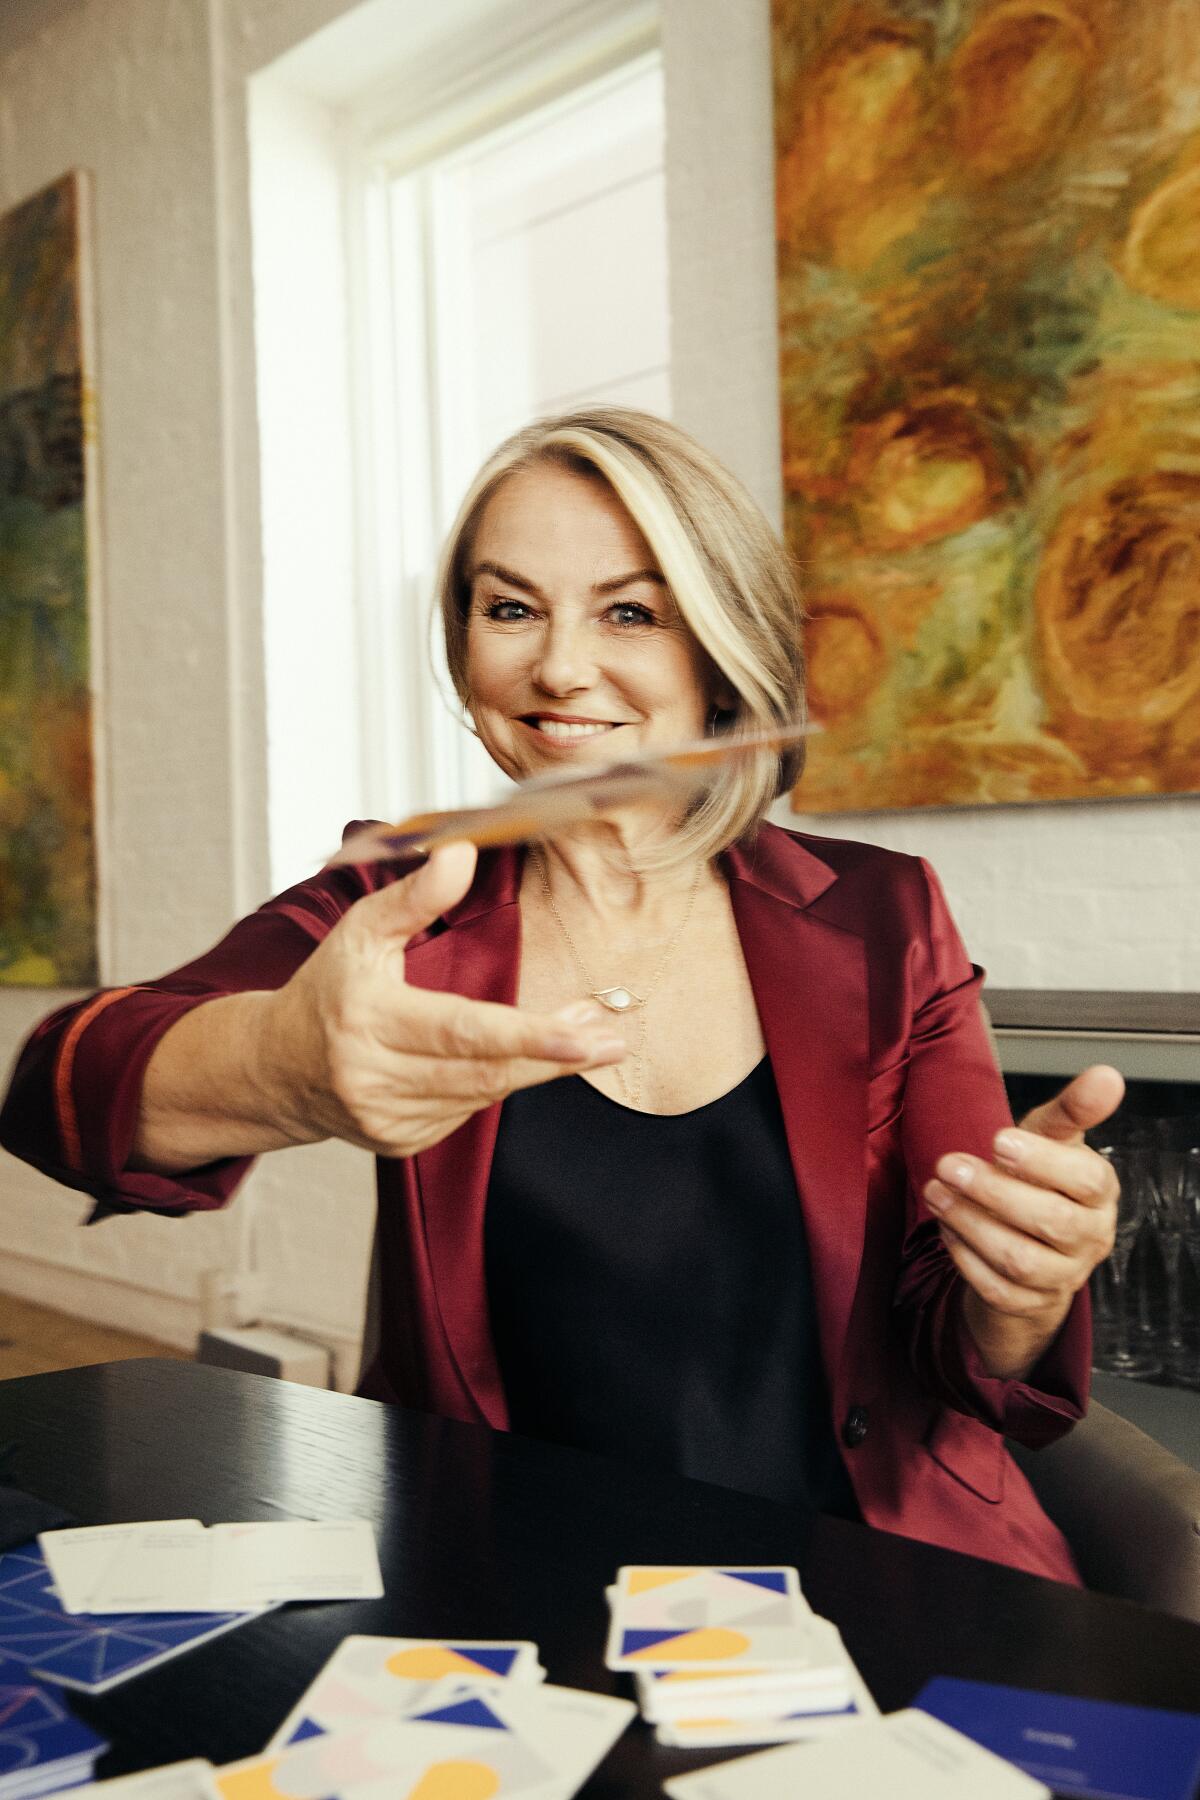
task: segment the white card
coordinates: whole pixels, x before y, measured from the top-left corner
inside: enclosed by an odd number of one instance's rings
[[[801,1595],[797,1571],[789,1566],[636,1566],[619,1569],[605,1660],[610,1669],[623,1670],[774,1665],[809,1661],[811,1610]]]
[[[288,1601],[376,1598],[384,1593],[373,1530],[368,1520],[229,1523],[198,1532],[173,1525],[148,1525],[124,1538],[89,1596],[89,1611],[96,1613],[245,1612]]]
[[[166,1529],[181,1532],[202,1533],[204,1528],[200,1520],[175,1520],[60,1529],[40,1534],[37,1541],[43,1553],[63,1610],[72,1614],[88,1612],[90,1596],[124,1544],[148,1530]]]
[[[1052,1800],[1048,1788],[931,1716],[911,1709],[842,1732],[821,1742],[790,1745],[666,1780],[663,1787],[673,1800],[797,1800],[864,1800],[864,1796],[886,1795],[888,1800],[1008,1800]]]
[[[733,1717],[779,1715],[808,1704],[815,1709],[832,1710],[850,1703],[852,1682],[859,1678],[834,1623],[813,1614],[808,1622],[811,1661],[768,1668],[715,1670],[704,1668],[636,1672],[634,1679],[642,1714],[649,1722],[722,1713]]]
[[[72,1800],[95,1796],[95,1800],[220,1800],[214,1782],[214,1771],[211,1764],[201,1759],[192,1759],[169,1765],[72,1789]]]
[[[667,1718],[657,1726],[656,1735],[661,1742],[680,1747],[698,1748],[780,1743],[820,1738],[879,1719],[878,1709],[857,1668],[850,1664],[850,1692],[848,1705],[821,1710],[784,1712],[771,1717],[745,1716],[730,1707],[718,1707],[706,1718]],[[716,1715],[723,1711],[725,1718]]]
[[[156,1525],[148,1524],[122,1537],[112,1561],[104,1568],[89,1597],[88,1610],[92,1614],[157,1613],[188,1613],[252,1609],[212,1604],[212,1533],[206,1530],[194,1531],[192,1521]]]
[[[216,1771],[216,1784],[221,1800],[245,1800],[247,1793],[335,1796],[340,1800],[401,1800],[416,1793],[445,1796],[520,1794],[522,1800],[570,1800],[635,1713],[632,1703],[581,1691],[509,1682],[476,1687],[449,1679],[420,1715],[399,1719],[378,1718],[354,1732],[323,1733]]]
[[[209,1534],[214,1540],[213,1591],[223,1609],[245,1610],[278,1602],[379,1598],[384,1592],[373,1527],[366,1519],[322,1521],[254,1522],[214,1526]]]
[[[298,1732],[310,1737],[316,1731],[332,1732],[355,1729],[374,1716],[401,1716],[421,1706],[435,1683],[451,1678],[476,1682],[506,1681],[539,1683],[545,1678],[534,1643],[526,1641],[435,1640],[354,1635],[344,1639],[270,1739],[268,1750],[288,1744]]]

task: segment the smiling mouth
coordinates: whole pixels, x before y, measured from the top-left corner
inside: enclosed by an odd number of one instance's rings
[[[618,727],[617,723],[591,720],[570,720],[535,714],[521,716],[521,722],[548,738],[558,741],[580,740],[605,734]]]

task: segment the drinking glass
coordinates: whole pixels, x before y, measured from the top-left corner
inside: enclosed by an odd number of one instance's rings
[[[1200,1280],[1200,1146],[1192,1146],[1183,1153],[1183,1167],[1180,1192],[1180,1209],[1183,1246],[1195,1276]],[[1200,1388],[1200,1320],[1187,1321],[1181,1318],[1181,1336],[1184,1353],[1172,1362],[1170,1371],[1173,1381],[1181,1385]]]
[[[1173,1376],[1184,1371],[1193,1359],[1190,1345],[1185,1340],[1183,1301],[1185,1198],[1185,1183],[1188,1167],[1188,1152],[1178,1145],[1173,1120],[1160,1121],[1159,1142],[1152,1155],[1150,1217],[1166,1277],[1166,1315],[1161,1347],[1166,1368]]]
[[[1161,1363],[1152,1353],[1132,1343],[1129,1314],[1128,1270],[1133,1248],[1151,1206],[1150,1153],[1144,1145],[1100,1145],[1100,1153],[1111,1163],[1121,1185],[1114,1247],[1107,1264],[1114,1313],[1112,1343],[1094,1353],[1094,1367],[1103,1372],[1144,1379],[1161,1372]]]

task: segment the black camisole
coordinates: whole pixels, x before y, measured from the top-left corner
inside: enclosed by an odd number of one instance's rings
[[[484,1244],[491,1319],[513,1430],[663,1468],[793,1504],[858,1516],[835,1437],[820,1357],[806,1237],[771,1065],[765,1058],[744,1081],[720,1099],[679,1116],[647,1115],[619,1105],[576,1076],[518,1092],[504,1102],[488,1193]]]

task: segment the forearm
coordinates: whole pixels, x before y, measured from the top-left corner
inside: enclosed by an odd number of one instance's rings
[[[1034,1318],[1018,1317],[1001,1313],[987,1305],[973,1289],[964,1286],[962,1301],[963,1317],[989,1375],[1004,1379],[1023,1381],[1042,1359],[1057,1337],[1071,1306],[1070,1298]]]
[[[131,1169],[173,1174],[227,1158],[251,1155],[315,1140],[323,1133],[308,1129],[289,1104],[289,1074],[286,1047],[279,1041],[277,995],[269,992],[245,992],[220,997],[191,1010],[172,1025],[155,1048],[146,1069],[130,1165]]]

